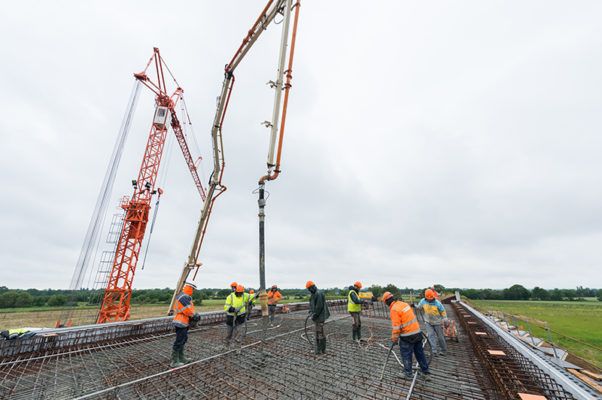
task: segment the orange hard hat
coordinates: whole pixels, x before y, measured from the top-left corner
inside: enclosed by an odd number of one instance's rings
[[[427,300],[431,300],[435,298],[435,293],[432,289],[429,289],[425,290],[425,297]]]
[[[238,284],[235,291],[236,293],[240,293],[244,292],[244,286],[239,284]]]
[[[385,302],[390,298],[394,297],[393,296],[390,292],[385,292],[382,297],[382,301]]]
[[[183,290],[182,290],[185,294],[192,295],[192,294],[195,288],[196,290],[196,285],[193,284],[189,282],[186,282],[184,285]]]
[[[230,285],[230,287],[237,287],[238,286],[237,282],[232,282]]]
[[[256,292],[252,289],[250,289],[249,292],[249,294],[253,294]]]
[[[363,288],[362,287],[362,283],[360,281],[356,281],[354,284],[354,286],[358,288],[359,289]]]
[[[309,280],[306,283],[305,287],[307,288],[305,289],[309,289],[310,287],[315,285],[315,283],[313,281]]]
[[[277,285],[272,285],[271,289],[272,288],[273,289],[277,289]]]

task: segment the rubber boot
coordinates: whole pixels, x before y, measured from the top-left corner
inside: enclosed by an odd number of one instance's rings
[[[179,361],[179,351],[177,350],[172,350],[172,357],[171,355],[172,362],[170,363],[170,367],[175,368],[180,367],[184,365],[183,363]]]
[[[321,339],[316,339],[315,352],[316,356],[317,355],[321,353]]]
[[[184,349],[180,349],[178,353],[179,357],[179,361],[184,364],[187,364],[191,362],[192,360],[188,358],[186,358],[184,353]]]
[[[354,342],[357,338],[357,332],[355,327],[352,327],[353,338]]]
[[[321,345],[320,350],[322,354],[325,354],[326,348],[326,339],[324,338],[325,339],[321,339]]]
[[[361,327],[358,327],[356,331],[357,331],[356,336],[357,334],[357,339],[360,340],[361,340]]]

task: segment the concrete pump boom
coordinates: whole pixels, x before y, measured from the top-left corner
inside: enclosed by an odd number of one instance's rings
[[[254,44],[278,14],[283,15],[281,44],[280,48],[277,77],[275,82],[271,82],[271,86],[275,89],[274,109],[270,126],[271,132],[268,156],[268,173],[263,181],[274,179],[278,176],[280,164],[283,132],[286,115],[286,107],[292,74],[292,62],[300,2],[298,0],[293,6],[293,0],[269,0],[254,23],[230,61],[225,68],[224,77],[211,131],[214,167],[209,184],[207,199],[204,204],[191,250],[175,289],[168,313],[172,313],[175,300],[192,271],[194,280],[201,264],[198,260],[206,230],[215,200],[226,190],[222,180],[225,163],[224,158],[222,134],[223,123],[235,80],[234,72]],[[289,37],[290,16],[293,8],[296,8],[291,48],[288,60],[288,71],[283,70],[286,60],[286,50]],[[261,272],[260,296],[263,314],[267,316],[267,298],[265,292],[265,275]],[[281,105],[281,92],[285,91],[284,107],[282,111],[282,127],[279,131],[279,125]],[[274,149],[279,138],[277,161],[274,165]],[[285,71],[287,78],[286,85],[282,84]],[[259,189],[263,192],[262,184]]]

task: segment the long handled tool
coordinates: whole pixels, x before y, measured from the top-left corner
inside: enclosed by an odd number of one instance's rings
[[[382,381],[386,367],[388,363],[389,358],[396,343],[392,342],[388,350],[386,359],[382,369],[380,379],[378,380]]]

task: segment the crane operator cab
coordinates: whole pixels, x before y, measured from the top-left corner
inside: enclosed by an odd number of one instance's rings
[[[167,121],[168,113],[168,108],[164,106],[157,106],[155,113],[154,119],[153,120],[153,124],[156,128],[161,129],[165,129]]]

